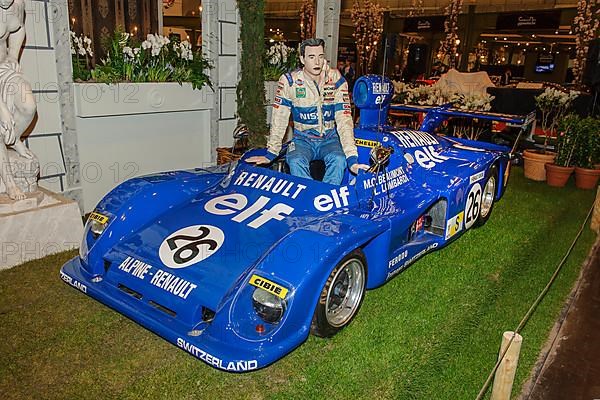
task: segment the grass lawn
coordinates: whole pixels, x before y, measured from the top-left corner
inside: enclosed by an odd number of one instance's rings
[[[358,316],[350,326],[332,339],[311,338],[294,352],[268,368],[253,373],[236,375],[215,370],[122,316],[63,283],[59,277],[59,267],[76,253],[64,253],[26,264],[0,273],[0,391],[2,399],[187,399],[202,398],[213,399],[312,398],[335,399],[357,398],[394,399],[474,399],[495,362],[503,331],[513,329],[546,283],[574,237],[593,202],[595,192],[576,190],[572,182],[566,189],[556,189],[524,179],[521,169],[515,168],[505,196],[496,206],[490,219],[484,227],[470,231],[447,248],[426,256],[381,288],[368,292]],[[531,369],[595,239],[593,232],[587,228],[550,292],[522,332],[524,338],[514,392],[518,393]]]

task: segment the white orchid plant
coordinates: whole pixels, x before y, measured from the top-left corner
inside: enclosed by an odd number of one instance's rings
[[[438,87],[425,85],[415,86],[399,82],[393,82],[395,93],[394,101],[400,103],[427,106],[441,106],[447,104],[452,103],[452,107],[464,111],[491,111],[491,103],[494,97],[488,94],[473,93],[469,94],[461,94]],[[454,135],[460,137],[465,137],[471,140],[477,140],[483,132],[487,129],[489,124],[475,119],[458,119],[453,123]]]
[[[129,82],[190,82],[196,90],[207,84],[212,87],[206,71],[211,67],[209,63],[200,52],[193,52],[191,43],[156,34],[148,34],[145,40],[141,42],[128,33],[117,30],[107,43],[106,48],[106,58],[93,69],[89,69],[89,79],[98,82],[108,83]],[[86,41],[84,37],[83,42],[91,49],[91,40]]]
[[[78,35],[74,32],[70,31],[70,47],[72,59],[73,73],[74,80],[87,80],[91,77],[90,72],[93,56],[92,42],[90,38],[84,35]]]
[[[282,42],[278,42],[269,47],[265,54],[264,66],[264,79],[267,81],[278,80],[281,75],[287,72],[294,70],[298,65],[298,52],[293,48],[286,45]]]

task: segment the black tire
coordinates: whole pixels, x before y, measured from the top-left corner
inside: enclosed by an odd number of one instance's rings
[[[367,266],[365,257],[361,250],[357,249],[346,256],[338,263],[329,276],[320,294],[311,325],[311,333],[320,337],[331,337],[350,323],[358,312],[364,298],[367,278]]]
[[[489,219],[495,203],[498,186],[502,184],[499,179],[497,166],[492,166],[488,172],[488,176],[482,192],[479,211],[479,215],[475,223],[475,227],[483,226]]]

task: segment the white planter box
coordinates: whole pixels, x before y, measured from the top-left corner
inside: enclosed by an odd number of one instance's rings
[[[91,83],[74,83],[76,115],[81,118],[148,113],[155,113],[199,110],[213,108],[214,94],[210,88],[205,86],[200,90],[194,90],[189,82],[182,85],[175,83],[123,83],[114,85]]]
[[[181,86],[176,83],[108,84],[75,84],[75,97],[77,133],[84,212],[90,212],[105,194],[124,180],[144,174],[210,165],[213,151],[211,141],[211,110],[214,98],[212,90],[206,87],[201,90],[192,90],[189,84]]]

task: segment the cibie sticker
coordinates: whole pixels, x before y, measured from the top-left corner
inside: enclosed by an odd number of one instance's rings
[[[218,251],[224,241],[224,233],[220,228],[208,225],[194,225],[179,230],[173,233],[164,240],[159,249],[159,256],[161,260],[167,267],[176,269],[188,267],[201,261],[211,256]]]
[[[92,212],[89,217],[89,220],[92,220],[97,222],[101,224],[105,224],[108,222],[109,218],[109,217],[96,212]]]
[[[456,215],[447,221],[446,234],[445,239],[447,240],[449,239],[462,230],[464,221],[464,212],[460,212],[460,213]]]
[[[252,275],[249,282],[252,285],[263,289],[268,292],[281,298],[281,299],[285,299],[285,298],[289,290],[265,278],[261,277],[257,275]]]
[[[481,196],[482,192],[481,187],[479,183],[475,183],[471,188],[467,197],[465,209],[465,228],[467,229],[471,228],[476,221],[478,217],[480,212],[481,200]]]

